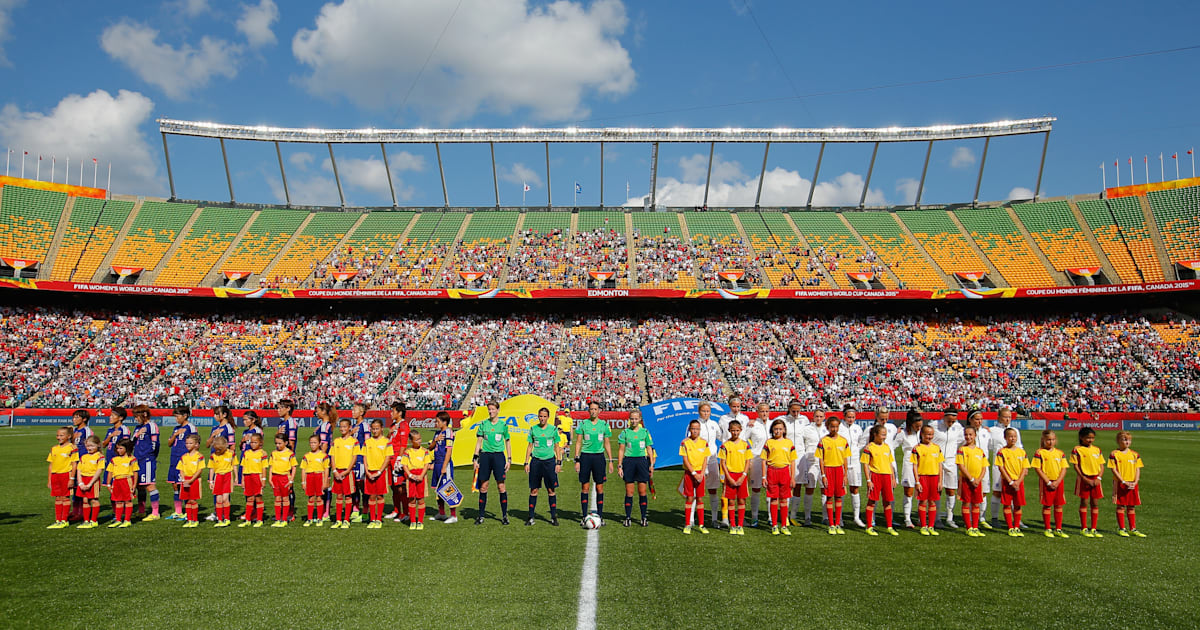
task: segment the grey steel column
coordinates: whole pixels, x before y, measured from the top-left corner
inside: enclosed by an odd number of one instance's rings
[[[225,146],[224,139],[220,137],[219,141],[226,174],[230,197],[231,204],[235,202],[234,193],[227,157]]]
[[[806,204],[806,208],[811,208],[815,190],[823,158],[823,154],[826,146],[826,142],[822,142],[820,148],[817,162],[815,168],[813,177],[810,184],[810,190]]]
[[[1040,188],[1042,180],[1045,159],[1047,151],[1050,132],[1048,130],[1045,135],[1039,168],[1035,192],[1034,201],[1038,200],[1040,196]]]
[[[653,210],[656,208],[656,186],[657,168],[659,144],[660,143],[656,142],[652,144],[652,163],[650,189],[650,209]]]
[[[604,204],[604,143],[602,140],[600,143],[600,200],[599,207],[603,210]]]
[[[168,173],[169,184],[170,188],[171,200],[175,200],[177,198],[173,178],[173,173],[170,160],[166,133],[162,133],[163,146],[166,165]]]
[[[754,207],[758,208],[760,204],[762,188],[765,177],[765,171],[769,154],[770,142],[765,142],[764,154],[756,194]]]
[[[878,150],[880,143],[877,141],[874,145],[873,151],[860,200],[859,207],[861,209],[865,207],[865,200],[869,190],[869,186],[872,176]]]
[[[290,195],[280,149],[279,142],[275,140],[274,144],[275,146],[282,179],[285,196],[286,207],[290,208]]]
[[[337,167],[331,143],[327,143],[328,152],[330,156],[332,169],[334,174],[339,196],[340,204],[343,209],[346,206],[342,187],[340,182],[340,178]]]
[[[440,149],[440,143],[435,143],[435,147],[438,163],[444,200],[444,208],[449,208],[448,197],[448,192],[444,172],[443,164]]]
[[[388,182],[394,209],[398,207],[398,205],[394,189],[394,185],[390,171],[390,165],[386,150],[385,144],[381,142],[380,145],[385,168],[385,172]]]
[[[547,187],[547,209],[551,209],[552,205],[550,161],[549,150],[549,143],[546,141],[545,146],[546,172],[547,179],[546,183]]]
[[[492,167],[495,198],[495,206],[498,211],[500,207],[500,203],[498,189],[498,184],[497,169],[494,150],[494,142],[489,142],[489,146],[491,158]]]
[[[985,143],[980,163],[980,167],[974,194],[972,207],[976,206],[978,202],[980,188],[990,142],[990,137],[985,138]]]
[[[703,202],[703,207],[707,209],[708,203],[708,199],[711,177],[711,171],[715,146],[715,142],[710,142],[710,152],[708,160],[708,164]]]
[[[926,178],[927,171],[933,144],[932,139],[928,144],[928,145],[917,193],[914,202],[914,208],[918,210],[923,193],[923,189]]]

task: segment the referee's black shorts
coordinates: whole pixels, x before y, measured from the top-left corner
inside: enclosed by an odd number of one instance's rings
[[[503,483],[506,477],[505,465],[506,463],[506,454],[502,452],[481,452],[478,461],[479,467],[476,485],[476,489],[480,489],[481,485],[489,480],[493,476],[498,482]]]
[[[638,457],[625,457],[622,463],[622,477],[626,483],[649,483],[650,479],[650,468],[649,457],[645,456]]]
[[[592,482],[601,484],[605,483],[606,477],[606,461],[604,453],[581,453],[579,457],[579,479],[580,483],[587,483]]]
[[[537,489],[543,486],[550,490],[556,490],[558,485],[558,476],[555,470],[557,461],[553,458],[538,459],[540,458],[531,458],[530,462],[529,481],[530,489]]]

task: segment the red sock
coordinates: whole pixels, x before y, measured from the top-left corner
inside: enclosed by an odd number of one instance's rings
[[[703,503],[700,501],[696,501],[697,517],[697,523],[699,527],[703,527],[704,523],[704,516],[705,512]]]
[[[888,528],[893,528],[893,509],[890,503],[884,507],[885,521]]]
[[[279,521],[282,520],[283,508],[282,504],[277,502],[274,506],[275,521]]]
[[[1051,529],[1051,509],[1047,508],[1043,510],[1043,516],[1045,527],[1047,530]]]
[[[841,501],[835,501],[834,514],[834,521],[840,528],[842,520],[842,513],[843,505]]]
[[[264,519],[265,504],[260,500],[256,505],[256,513],[257,517],[256,520],[261,523]]]
[[[685,503],[685,527],[691,525],[692,519],[693,509],[693,505],[689,503]]]
[[[455,508],[451,508],[450,513],[452,517],[456,517],[457,515],[457,509]]]
[[[314,504],[310,502],[307,506],[307,520],[311,521],[313,518]]]
[[[1062,530],[1063,515],[1063,511],[1060,509],[1056,509],[1054,513],[1055,527],[1056,530]]]
[[[922,528],[927,527],[927,520],[926,516],[927,510],[923,502],[918,507],[919,523]]]
[[[128,504],[124,507],[125,520],[126,522],[131,521],[132,515],[132,506]],[[228,508],[225,509],[228,510]]]
[[[1097,529],[1098,518],[1099,514],[1099,508],[1091,508],[1091,527],[1093,530]]]
[[[423,506],[418,506],[416,513],[417,514],[418,522],[423,523],[425,519],[425,510]]]
[[[1127,513],[1129,528],[1132,529],[1136,529],[1136,515],[1134,510],[1130,509]]]
[[[1087,519],[1088,511],[1086,507],[1079,507],[1080,524],[1081,522],[1080,529],[1088,529],[1088,524]]]
[[[738,527],[744,527],[745,521],[746,506],[742,505],[738,509]]]
[[[1119,529],[1125,529],[1125,513],[1121,510],[1119,508],[1116,512],[1116,519]]]
[[[828,525],[832,527],[835,523],[834,518],[834,510],[832,501],[826,501],[825,507],[825,511]]]
[[[874,518],[875,510],[874,506],[869,504],[866,508],[866,522],[869,527],[873,527],[873,522]]]
[[[1012,509],[1006,506],[1003,511],[1007,525],[1010,530],[1014,528],[1014,522]]]
[[[193,522],[198,522],[198,506],[194,506],[187,509],[188,515],[189,520]]]

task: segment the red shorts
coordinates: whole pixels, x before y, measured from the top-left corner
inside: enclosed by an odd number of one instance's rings
[[[775,499],[784,500],[789,498],[791,494],[791,488],[790,471],[788,467],[768,467],[766,476],[767,496],[770,499]]]
[[[699,496],[703,496],[705,489],[705,480],[702,475],[697,480],[694,475],[686,471],[683,477],[683,495],[690,498]]]
[[[306,497],[315,497],[323,495],[324,491],[324,473],[314,472],[309,472],[304,474],[304,488]]]
[[[841,497],[846,494],[845,481],[845,466],[840,466],[834,467],[828,466],[824,467],[825,481],[825,488],[823,494],[828,497]]]
[[[1076,496],[1082,499],[1099,499],[1104,497],[1103,493],[1102,484],[1098,483],[1088,489],[1082,482],[1082,477],[1077,477],[1075,488],[1075,492]],[[1087,477],[1090,479],[1097,479],[1097,477]]]
[[[723,497],[726,499],[744,499],[749,497],[749,482],[747,474],[744,472],[740,474],[731,473],[729,476],[742,481],[741,486],[733,486],[728,483],[728,479],[724,484]]]
[[[1015,488],[1010,484],[1002,481],[1001,486],[1000,495],[1001,505],[1018,507],[1026,505],[1024,481],[1020,482]]]
[[[345,473],[345,477],[340,480],[333,476],[333,481],[332,490],[334,494],[343,495],[352,495],[355,491],[355,479],[353,473],[348,469],[339,469],[335,472],[341,473]]]
[[[937,501],[940,495],[938,486],[940,481],[940,473],[933,475],[918,475],[918,501]]]
[[[61,473],[51,473],[50,477],[51,491],[51,495],[55,497],[65,497],[70,496],[70,479],[71,475],[68,471]]]
[[[1135,484],[1134,488],[1130,489],[1126,488],[1124,484],[1118,484],[1114,492],[1114,502],[1116,506],[1125,507],[1131,507],[1141,505],[1139,488],[1139,484]]]
[[[127,502],[132,501],[132,486],[134,479],[130,477],[118,478],[112,480],[111,490],[110,494],[112,502]]]
[[[1061,506],[1065,505],[1065,485],[1060,483],[1054,490],[1049,490],[1046,484],[1039,481],[1039,497],[1041,506]]]
[[[232,491],[232,484],[233,472],[221,473],[214,475],[213,490],[214,495],[218,495],[230,494]]]
[[[278,498],[289,495],[292,489],[292,485],[293,481],[291,475],[272,473],[270,477],[271,484],[274,496]]]
[[[983,501],[984,491],[982,483],[973,486],[965,480],[960,480],[959,487],[960,501],[964,504],[981,504]]]
[[[367,475],[364,478],[364,490],[367,495],[382,495],[388,492],[388,475],[383,471],[379,471],[379,476],[372,480],[370,476],[372,471],[368,471]]]
[[[201,497],[201,483],[198,479],[189,486],[185,486],[182,482],[179,485],[179,495],[181,501],[188,501],[199,500]]]
[[[244,496],[248,497],[261,496],[263,492],[263,483],[261,474],[257,473],[247,473],[243,475]]]
[[[883,500],[889,503],[894,501],[894,486],[893,475],[871,472],[870,478],[873,485],[868,496],[868,500],[875,501]]]
[[[417,499],[425,499],[427,492],[427,490],[424,477],[419,481],[415,481],[406,478],[404,485],[407,498],[410,500]]]
[[[83,490],[82,486],[91,482],[96,477],[82,477],[79,482],[79,484],[76,488],[76,496],[83,499],[98,499],[98,490],[99,484],[94,484],[87,490]]]

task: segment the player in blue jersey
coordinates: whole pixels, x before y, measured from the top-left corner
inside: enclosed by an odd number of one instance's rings
[[[314,413],[318,423],[315,430],[314,435],[318,440],[318,447],[320,451],[329,454],[333,438],[333,431],[337,423],[338,417],[336,409],[328,402],[320,402],[316,407]],[[328,514],[332,500],[332,483],[324,491],[321,519],[328,520]]]
[[[215,452],[215,441],[217,437],[224,438],[226,445],[236,444],[236,430],[233,424],[233,417],[229,408],[223,404],[213,408],[213,414],[215,425],[205,443],[206,447],[210,448],[210,455]],[[208,515],[206,520],[211,522],[219,520],[216,514],[216,496],[214,492],[214,511]]]
[[[183,503],[180,497],[180,491],[182,480],[177,466],[181,458],[188,452],[187,439],[191,436],[198,436],[197,428],[190,421],[191,410],[185,405],[174,407],[173,414],[176,424],[168,441],[170,449],[170,463],[168,471],[168,482],[172,484],[173,488],[174,511],[168,520],[183,521],[187,519],[183,512]]]
[[[73,433],[72,441],[79,453],[87,453],[86,446],[87,440],[95,434],[88,425],[91,415],[86,409],[79,409],[74,411],[72,415]],[[83,501],[77,496],[72,496],[71,510],[68,519],[73,520],[83,519],[82,512]]]
[[[453,477],[453,470],[452,455],[454,439],[451,416],[445,411],[439,411],[435,417],[435,434],[431,443],[434,456],[434,461],[431,473],[434,480],[435,493],[445,480]],[[438,495],[438,513],[434,518],[449,524],[457,523],[457,507],[450,507],[450,515],[447,519],[445,501]]]
[[[287,448],[295,454],[298,438],[298,422],[292,415],[295,409],[295,402],[291,399],[285,398],[277,402],[276,408],[280,416],[280,421],[278,433],[283,435],[287,442]],[[289,489],[289,501],[285,517],[288,522],[294,520],[296,499],[294,485]]]
[[[111,461],[116,455],[116,446],[119,441],[130,438],[131,434],[129,427],[124,424],[129,412],[123,407],[114,407],[109,410],[109,418],[110,426],[102,443],[105,449],[105,461]],[[108,486],[110,482],[110,474],[106,470],[103,475],[103,485]]]
[[[353,431],[360,451],[355,460],[354,475],[356,482],[355,493],[353,499],[353,510],[350,520],[354,523],[362,523],[362,513],[368,511],[368,496],[365,492],[366,467],[361,450],[365,446],[366,440],[370,435],[370,424],[365,420],[366,404],[361,402],[355,402],[351,410]]]
[[[147,496],[148,494],[152,512],[142,520],[153,521],[160,519],[160,508],[159,495],[156,484],[157,459],[160,443],[159,427],[151,418],[150,408],[143,404],[133,408],[133,414],[136,425],[132,433],[133,445],[133,455],[138,464],[138,515],[144,515]]]

